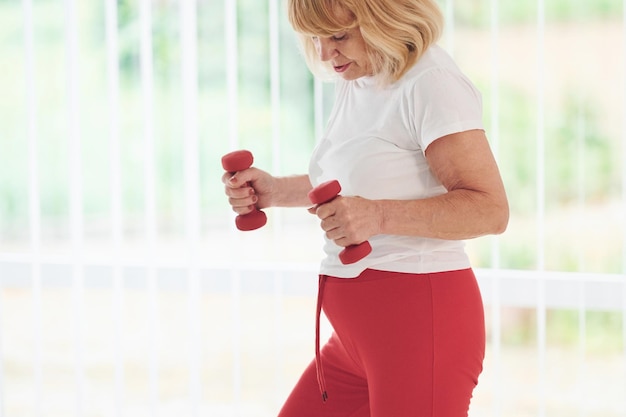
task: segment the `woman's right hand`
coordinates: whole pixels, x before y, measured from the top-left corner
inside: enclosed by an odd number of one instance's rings
[[[234,173],[234,174],[227,172],[222,176],[222,181],[225,185],[225,193],[228,197],[229,203],[234,211],[238,214],[244,215],[249,213],[256,209],[271,207],[272,193],[275,187],[275,177],[264,171],[253,167]]]

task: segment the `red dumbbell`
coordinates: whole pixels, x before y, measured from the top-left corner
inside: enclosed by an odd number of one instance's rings
[[[323,204],[331,201],[338,196],[341,190],[341,186],[337,180],[333,180],[322,183],[308,193],[308,196],[311,202],[316,205]],[[367,240],[357,245],[351,245],[345,248],[340,252],[339,257],[343,264],[351,264],[360,260],[369,254],[372,250],[371,246]]]
[[[239,150],[227,154],[222,157],[222,167],[228,172],[233,174],[251,167],[253,163],[253,157],[252,153],[246,150]],[[267,215],[262,211],[255,208],[255,210],[245,215],[238,215],[235,220],[236,226],[240,231],[249,231],[257,229],[265,225],[267,221]]]

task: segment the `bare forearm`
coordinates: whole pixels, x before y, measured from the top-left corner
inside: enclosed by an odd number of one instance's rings
[[[295,175],[297,176],[275,177],[274,191],[271,205],[275,207],[303,207],[310,206],[311,204],[308,198],[308,193],[312,188],[308,175]]]
[[[506,229],[509,213],[506,198],[495,198],[486,194],[475,191],[459,189],[440,196],[421,200],[404,201],[392,200],[381,200],[376,203],[379,207],[382,220],[380,226],[382,234],[388,234],[403,235],[452,240],[462,240],[490,234],[500,234]]]

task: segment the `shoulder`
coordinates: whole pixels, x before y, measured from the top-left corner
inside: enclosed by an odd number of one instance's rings
[[[400,81],[408,81],[418,79],[434,71],[445,71],[452,74],[461,72],[454,60],[443,48],[437,45],[431,45],[406,73],[404,77]]]
[[[421,96],[439,95],[443,94],[451,98],[457,95],[464,95],[468,94],[476,98],[480,99],[480,94],[478,90],[471,80],[464,74],[450,55],[442,48],[437,45],[432,45],[405,75],[399,82],[402,89],[416,93]]]
[[[483,129],[482,98],[481,94],[471,81],[464,75],[450,56],[439,47],[431,47],[406,75],[403,88],[403,98],[407,107],[407,114],[412,118],[416,137],[420,142],[422,149],[426,149],[434,140],[450,134],[475,129]]]

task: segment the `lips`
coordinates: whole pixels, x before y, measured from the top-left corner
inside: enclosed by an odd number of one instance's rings
[[[333,66],[335,71],[338,73],[342,73],[346,71],[349,68],[352,63],[346,63],[348,64],[340,65],[335,65]]]

